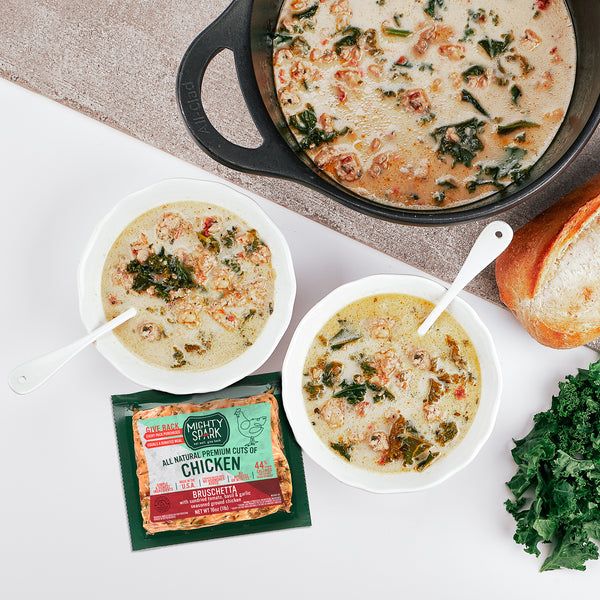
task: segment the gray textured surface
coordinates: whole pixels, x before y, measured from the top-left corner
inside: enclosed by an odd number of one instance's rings
[[[170,153],[202,167],[306,216],[445,280],[452,279],[481,227],[481,222],[445,228],[423,230],[387,223],[358,214],[317,193],[296,184],[235,172],[213,161],[194,145],[180,117],[174,93],[176,72],[181,56],[193,38],[228,5],[229,0],[135,0],[3,0],[0,4],[0,75],[62,103]],[[248,146],[257,145],[260,139],[244,106],[234,73],[231,57],[224,53],[212,63],[203,92],[209,113],[223,133],[232,140]],[[600,170],[600,133],[596,132],[592,141],[573,165],[534,202],[522,205],[502,216],[517,228],[549,205],[565,192]],[[489,268],[470,288],[475,293],[497,303],[498,299],[492,272]]]

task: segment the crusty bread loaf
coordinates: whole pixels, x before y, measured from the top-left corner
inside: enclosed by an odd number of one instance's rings
[[[600,337],[600,176],[596,176],[584,186],[574,191],[516,232],[512,243],[496,262],[496,278],[502,300],[523,324],[532,336],[545,345],[556,348],[570,348],[585,344]]]

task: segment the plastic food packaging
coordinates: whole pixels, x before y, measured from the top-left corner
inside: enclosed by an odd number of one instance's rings
[[[294,439],[282,408],[280,374],[274,373],[249,377],[228,388],[212,393],[177,396],[155,391],[148,391],[112,397],[113,409],[133,551],[185,542],[311,525],[311,521],[301,451]]]

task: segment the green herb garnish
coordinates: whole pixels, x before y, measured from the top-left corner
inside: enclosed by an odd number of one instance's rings
[[[238,226],[233,226],[225,232],[221,237],[221,241],[226,248],[230,248],[234,245],[236,237],[238,233]]]
[[[126,268],[128,273],[134,274],[132,289],[137,292],[145,291],[152,287],[159,298],[170,301],[170,292],[182,289],[190,289],[198,287],[192,275],[192,270],[183,264],[176,256],[166,253],[163,246],[158,254],[151,254],[145,261],[141,262],[137,259],[130,261]]]
[[[300,54],[304,56],[308,55],[311,49],[310,44],[306,41],[304,37],[300,36],[296,36],[289,45],[289,47],[292,51],[292,52]]]
[[[316,3],[311,6],[304,10],[304,11],[292,14],[293,19],[307,19],[313,17],[316,13],[319,7],[319,3]]]
[[[474,65],[462,73],[462,78],[467,84],[470,80],[470,79],[474,77],[478,77],[486,73],[486,69],[480,65]]]
[[[523,75],[525,76],[532,72],[535,69],[530,63],[524,55],[514,53],[509,55],[505,57],[508,62],[518,62]]]
[[[509,182],[520,183],[526,180],[529,176],[532,167],[522,168],[521,161],[527,153],[527,150],[517,147],[511,146],[506,148],[506,155],[503,161],[494,165],[479,166],[479,171],[476,178],[468,182],[466,185],[467,190],[472,193],[477,187],[491,185],[501,190],[505,188],[507,184],[502,181],[509,178]]]
[[[299,142],[301,148],[305,150],[311,148],[315,148],[334,139],[339,136],[345,135],[349,130],[347,127],[342,130],[335,130],[331,132],[326,132],[317,126],[317,117],[312,105],[307,104],[305,110],[297,114],[290,117],[289,124],[305,136]]]
[[[439,14],[439,10],[444,7],[445,0],[427,0],[424,8],[424,12],[434,19],[438,20],[440,19]]]
[[[394,436],[390,441],[390,447],[396,450],[395,454],[399,455],[398,458],[401,457],[405,466],[411,465],[417,460],[417,467],[426,460],[431,453],[429,451],[432,445],[418,434],[416,430],[407,428],[407,430],[402,434]],[[424,453],[428,453],[427,457]],[[423,465],[423,468],[427,465]]]
[[[229,268],[235,273],[239,275],[241,275],[243,272],[240,264],[236,259],[232,258],[226,258],[223,260],[223,264]]]
[[[287,45],[294,53],[305,56],[309,54],[311,47],[305,39],[300,35],[295,36],[284,32],[278,32],[273,37],[273,46],[276,47],[283,45]]]
[[[367,381],[365,384],[369,390],[373,391],[373,402],[377,403],[384,399],[391,400],[389,401],[395,400],[394,394],[387,388]]]
[[[513,132],[520,129],[534,128],[538,128],[540,124],[530,121],[524,120],[520,120],[510,124],[498,126],[497,131],[498,135],[505,135]]]
[[[323,385],[317,384],[313,382],[309,381],[304,385],[304,389],[306,392],[310,400],[316,400],[323,391],[324,389]]]
[[[335,384],[337,380],[343,369],[342,363],[335,361],[330,361],[325,365],[321,379],[323,384],[328,387],[332,388]]]
[[[471,104],[476,110],[486,117],[490,116],[488,112],[482,106],[479,102],[470,92],[465,89],[463,89],[461,93],[461,99],[463,102],[467,102]]]
[[[294,36],[283,32],[279,32],[272,36],[273,45],[278,46],[284,44],[288,44],[294,40]]]
[[[459,42],[465,42],[469,40],[475,33],[475,30],[468,24],[464,27],[463,35],[459,40]]]
[[[368,361],[364,360],[360,362],[360,367],[363,374],[368,377],[369,376],[376,374],[376,370]]]
[[[477,152],[481,151],[484,147],[478,135],[485,123],[475,118],[469,120],[452,125],[440,127],[434,130],[431,135],[439,144],[438,155],[449,155],[453,160],[453,166],[460,163],[470,168]]]
[[[361,338],[361,334],[348,328],[344,326],[329,340],[330,346],[332,350],[338,350],[347,344],[355,341]]]
[[[510,91],[512,102],[513,104],[518,106],[520,97],[522,96],[522,92],[521,88],[517,85],[516,84],[511,87]]]
[[[435,435],[436,442],[440,445],[443,446],[456,437],[458,430],[457,426],[455,422],[449,421],[451,422],[444,422],[440,423],[439,428],[436,430]]]
[[[206,236],[201,232],[197,232],[197,239],[201,242],[203,246],[212,252],[217,253],[220,251],[220,244],[218,240],[213,236]]]
[[[539,556],[539,543],[553,543],[552,549],[541,567],[542,571],[564,568],[584,570],[586,561],[599,558],[598,546],[591,539],[600,540],[600,500],[598,492],[600,479],[600,362],[596,362],[586,370],[581,369],[576,376],[567,376],[565,381],[559,382],[559,394],[553,397],[550,410],[535,415],[533,428],[525,438],[515,442],[512,456],[518,468],[516,473],[507,484],[516,500],[507,500],[506,507],[517,522],[515,541],[524,545],[526,552]]]
[[[184,356],[183,352],[177,347],[173,347],[173,352],[172,356],[175,362],[170,368],[176,369],[174,368],[180,368],[186,365],[187,361]]]
[[[244,250],[247,254],[251,254],[259,250],[264,244],[257,233],[256,229],[251,229],[246,233],[249,237],[249,241],[244,246]]]
[[[362,31],[358,27],[348,26],[342,33],[344,37],[334,43],[334,48],[336,53],[339,55],[344,47],[355,46],[358,44]]]
[[[335,393],[333,395],[334,398],[345,398],[349,405],[354,405],[364,401],[367,388],[366,384],[360,384],[343,380],[340,385],[340,389]]]
[[[502,40],[494,40],[490,38],[486,38],[479,41],[478,43],[484,50],[490,58],[494,58],[506,52],[513,41],[513,36],[510,34],[505,34],[502,36]]]
[[[352,445],[348,444],[338,443],[331,443],[330,446],[333,450],[339,454],[348,461],[352,460],[351,459],[351,455]]]
[[[401,37],[405,38],[411,36],[413,32],[409,30],[400,29],[392,27],[386,26],[382,28],[382,29],[385,34],[392,36]]]
[[[420,472],[424,470],[428,467],[429,467],[433,460],[439,456],[439,452],[429,452],[429,453],[425,459],[417,463],[416,468],[417,471]]]

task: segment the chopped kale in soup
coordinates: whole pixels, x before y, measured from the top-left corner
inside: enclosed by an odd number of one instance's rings
[[[425,336],[419,337],[416,330],[433,307],[429,302],[409,295],[388,294],[364,298],[346,307],[329,320],[314,340],[306,360],[303,375],[303,390],[308,416],[321,440],[342,459],[362,468],[385,472],[422,471],[449,453],[465,436],[477,411],[480,396],[481,378],[476,352],[466,333],[451,315],[445,312]]]
[[[528,178],[532,167],[552,142],[566,114],[574,85],[576,61],[575,33],[565,0],[480,0],[475,4],[469,0],[319,0],[284,0],[273,42],[274,78],[281,107],[301,148],[306,151],[317,167],[354,192],[381,203],[416,208],[440,208],[476,200]],[[507,149],[515,147],[523,151],[519,179],[508,173],[496,178],[481,178],[480,173],[501,163]],[[437,181],[452,179],[457,185],[440,191]]]
[[[223,365],[241,354],[254,343],[272,312],[275,280],[269,248],[257,232],[236,215],[218,206],[197,202],[177,202],[157,207],[138,217],[123,231],[110,250],[104,266],[102,281],[102,297],[106,318],[111,319],[130,306],[138,308],[138,315],[115,330],[115,334],[127,348],[148,363],[165,368],[188,370],[205,370]]]

